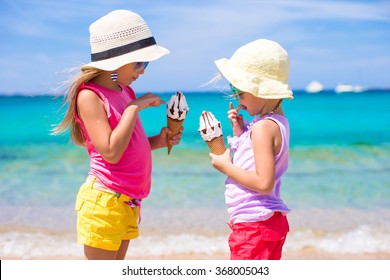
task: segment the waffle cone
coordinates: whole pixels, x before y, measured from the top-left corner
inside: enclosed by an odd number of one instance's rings
[[[215,138],[210,141],[206,141],[206,142],[212,153],[217,154],[215,155],[220,155],[224,153],[226,149],[224,144],[224,140],[223,136],[222,136]]]
[[[168,135],[167,136],[167,141],[168,155],[169,155],[173,146],[169,144],[169,140],[175,135],[177,134],[182,126],[184,119],[182,120],[177,120],[167,117],[167,125],[169,129],[170,129],[172,133]]]

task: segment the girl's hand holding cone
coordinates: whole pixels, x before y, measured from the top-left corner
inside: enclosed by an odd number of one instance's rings
[[[182,126],[179,130],[177,134],[172,134],[172,131],[167,127],[163,127],[158,135],[151,137],[149,137],[150,144],[153,150],[157,149],[162,148],[168,147],[168,143],[171,147],[179,144],[181,140],[184,129]],[[169,135],[171,139],[167,141],[168,137]]]
[[[228,166],[232,164],[231,162],[230,155],[230,149],[226,149],[222,154],[218,155],[214,153],[209,153],[209,157],[210,156],[212,160],[212,164],[214,168],[223,173],[226,174],[226,169],[227,171]]]
[[[175,131],[177,133],[175,133],[168,127],[164,128],[166,129],[166,135],[165,137],[168,149],[168,154],[169,154],[173,146],[177,145],[180,143],[184,129],[184,127],[182,126],[180,126],[179,130]]]

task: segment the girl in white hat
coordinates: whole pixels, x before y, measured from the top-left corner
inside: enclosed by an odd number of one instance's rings
[[[159,106],[166,103],[156,95],[149,93],[137,98],[130,85],[143,74],[148,63],[165,55],[170,52],[157,44],[146,23],[138,14],[125,10],[115,10],[90,25],[91,63],[82,66],[80,74],[75,78],[68,91],[67,101],[69,106],[63,121],[55,128],[54,133],[60,133],[70,129],[71,139],[77,144],[85,146],[90,157],[90,170],[86,181],[80,188],[76,202],[78,242],[84,244],[85,259],[124,259],[131,239],[138,237],[138,225],[140,218],[141,200],[149,195],[151,184],[152,161],[151,150],[167,147],[167,134],[171,133],[167,127],[162,128],[160,134],[153,137],[147,137],[142,126],[139,116],[140,111],[151,106]],[[182,129],[169,143],[177,146],[181,138]]]
[[[288,167],[289,138],[290,134],[289,123],[282,110],[281,103],[284,98],[292,99],[292,92],[288,83],[289,63],[287,52],[277,43],[269,40],[261,39],[252,42],[239,48],[230,59],[220,59],[215,62],[221,74],[227,79],[234,94],[239,101],[239,106],[235,109],[230,102],[228,117],[232,125],[234,137],[228,137],[229,149],[222,155],[210,154],[213,166],[221,172],[227,175],[225,197],[230,217],[230,225],[232,232],[229,238],[229,244],[231,252],[231,259],[280,259],[283,247],[289,228],[286,214],[290,211],[280,197],[282,176]],[[242,115],[238,115],[239,109],[246,110],[254,119],[248,125],[244,125]],[[234,155],[231,161],[230,155],[230,149]]]

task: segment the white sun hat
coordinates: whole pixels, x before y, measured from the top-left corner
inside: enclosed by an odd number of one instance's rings
[[[277,43],[273,41],[265,39],[260,39],[249,43],[237,49],[230,59],[223,58],[215,61],[215,63],[222,75],[235,87],[243,92],[247,92],[257,97],[268,99],[279,99],[284,98],[293,99],[293,94],[289,85],[288,80],[290,64],[287,52]]]
[[[112,71],[117,69],[124,65],[134,62],[147,62],[156,60],[170,52],[167,49],[158,45],[157,44],[148,26],[141,16],[129,10],[115,10],[102,17],[90,25],[89,30],[90,34],[91,56],[91,62],[82,66],[81,69],[92,67],[108,71]]]

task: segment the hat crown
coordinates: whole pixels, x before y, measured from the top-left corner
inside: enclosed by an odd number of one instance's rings
[[[141,16],[129,10],[115,10],[92,23],[89,28],[90,34],[91,56],[91,62],[82,66],[80,70],[84,71],[90,68],[95,68],[107,71],[113,71],[127,64],[135,62],[148,62],[156,60],[169,53],[169,50],[157,44],[147,24]]]
[[[119,47],[148,38],[152,37],[152,34],[143,18],[136,13],[126,10],[116,10],[109,13],[91,24],[89,29],[90,33],[90,37],[91,53],[93,54]]]
[[[276,42],[265,39],[259,39],[243,46],[236,50],[236,51],[231,58],[231,63],[235,64],[238,67],[245,69],[245,71],[256,73],[260,76],[286,83],[288,82],[288,77],[290,68],[290,64],[287,52]]]
[[[290,67],[290,63],[287,52],[277,43],[273,41],[265,39],[258,39],[247,44],[236,50],[230,59],[223,58],[216,61],[215,62],[219,70],[222,74],[232,85],[240,90],[251,94],[257,97],[269,99],[293,98],[293,94],[289,85],[288,80]]]

